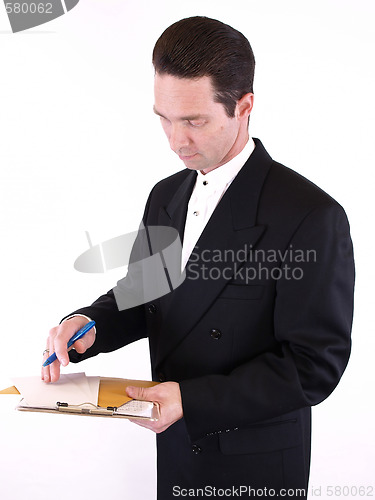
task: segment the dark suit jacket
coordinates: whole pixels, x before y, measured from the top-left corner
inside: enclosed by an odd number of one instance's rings
[[[255,140],[256,148],[223,197],[208,223],[188,264],[186,279],[175,291],[146,305],[119,312],[112,291],[101,297],[92,306],[77,311],[92,317],[97,323],[97,341],[84,356],[72,355],[74,361],[103,352],[114,350],[142,337],[149,337],[153,378],[160,381],[174,380],[180,383],[183,404],[184,418],[158,436],[158,491],[160,500],[173,498],[173,488],[214,487],[230,488],[245,485],[258,488],[306,488],[310,462],[310,407],[321,402],[334,390],[349,359],[353,300],[354,269],[352,247],[346,215],[341,206],[319,188],[298,174],[272,160],[259,140]],[[172,225],[183,235],[187,206],[197,173],[184,170],[156,184],[150,195],[144,215],[144,225]]]

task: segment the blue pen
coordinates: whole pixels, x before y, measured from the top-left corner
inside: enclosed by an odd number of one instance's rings
[[[73,335],[69,341],[67,345],[67,348],[71,347],[74,343],[76,341],[83,337],[95,324],[95,321],[90,321],[82,328]],[[56,353],[54,353],[46,359],[42,366],[45,367],[49,365],[54,362],[57,358]]]

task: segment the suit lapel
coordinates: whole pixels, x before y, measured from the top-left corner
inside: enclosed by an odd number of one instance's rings
[[[194,171],[190,171],[180,186],[174,194],[166,207],[160,207],[159,211],[158,220],[159,225],[170,226],[174,227],[179,233],[181,241],[183,240],[183,236],[187,211],[188,203],[195,184],[197,173]]]
[[[255,140],[256,148],[227,191],[216,208],[200,238],[187,265],[185,281],[172,293],[161,299],[164,318],[156,361],[156,366],[175,348],[192,329],[215,300],[223,288],[247,259],[249,252],[243,252],[243,249],[250,249],[254,247],[266,228],[256,223],[257,209],[262,188],[271,164],[272,160],[259,140]],[[168,215],[170,223],[183,234],[188,203],[195,181],[189,184],[188,177],[176,194],[183,195],[180,205],[175,195],[165,211]],[[229,249],[236,259],[224,259]],[[211,262],[214,254],[216,256],[215,261]],[[161,219],[167,220],[164,213]]]
[[[197,173],[194,171],[190,171],[184,180],[176,191],[167,205],[160,207],[158,217],[158,226],[169,226],[174,228],[178,231],[181,243],[182,244],[184,232],[188,203],[192,193],[196,180]],[[162,311],[163,317],[165,317],[169,308],[171,298],[174,295],[170,293],[164,296],[160,302],[160,306]],[[179,262],[175,263],[178,265],[178,269],[181,269],[181,253],[179,256]]]

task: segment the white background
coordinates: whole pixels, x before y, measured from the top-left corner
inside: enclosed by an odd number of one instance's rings
[[[318,184],[345,207],[351,224],[357,267],[356,304],[351,361],[337,389],[329,399],[313,410],[314,424],[310,489],[311,497],[328,498],[328,486],[365,486],[375,497],[374,464],[374,401],[373,252],[374,82],[374,2],[370,0],[284,0],[191,0],[185,3],[168,0],[81,0],[77,7],[61,18],[23,33],[12,34],[5,11],[0,4],[0,194],[1,268],[0,389],[11,385],[11,376],[37,375],[48,330],[70,311],[87,304],[114,285],[124,272],[121,268],[102,275],[79,274],[73,267],[74,259],[88,248],[85,231],[89,231],[93,244],[137,229],[148,193],[156,181],[184,167],[169,149],[157,118],[152,114],[153,94],[152,47],[163,30],[179,18],[195,15],[213,16],[241,30],[250,40],[256,57],[255,106],[250,125],[251,136],[259,137],[272,156]],[[125,421],[14,412],[17,396],[0,396],[0,497],[4,500],[32,499],[65,498],[98,500],[110,496],[140,500],[155,499],[155,462],[154,435]],[[142,343],[66,368],[65,372],[84,371],[89,375],[150,378],[147,343]],[[344,491],[335,490],[334,497],[343,497]]]

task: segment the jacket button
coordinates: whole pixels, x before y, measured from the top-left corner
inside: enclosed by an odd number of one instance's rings
[[[157,309],[155,305],[156,304],[150,304],[148,308],[149,313],[151,314],[155,314],[157,310]]]
[[[220,330],[216,329],[212,329],[210,333],[210,334],[213,339],[218,340],[221,338],[222,334]]]
[[[161,372],[159,372],[158,375],[158,380],[161,382],[165,382],[166,380],[165,374]]]
[[[192,449],[193,453],[197,455],[201,453],[202,452],[202,448],[195,444],[193,446],[192,444]]]

